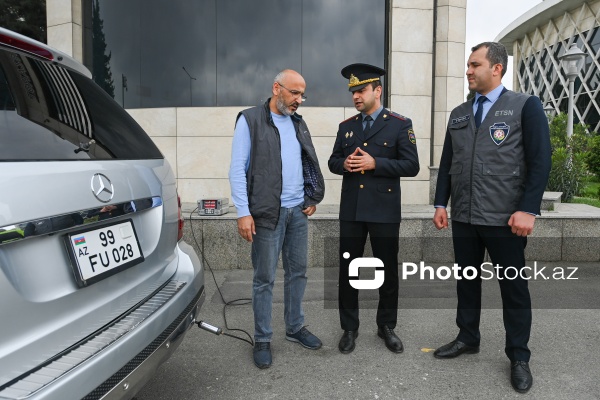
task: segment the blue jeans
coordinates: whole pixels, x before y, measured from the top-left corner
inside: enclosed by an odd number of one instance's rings
[[[253,283],[253,307],[255,326],[255,332],[254,336],[256,342],[270,342],[273,334],[271,326],[273,289],[279,255],[282,254],[284,274],[284,317],[286,328],[286,333],[294,334],[302,328],[304,321],[304,313],[302,307],[302,302],[307,281],[306,273],[307,261],[308,218],[302,211],[301,205],[291,208],[281,208],[278,224],[274,230],[262,227],[256,227],[256,234],[253,239],[252,248],[252,260],[254,272]]]

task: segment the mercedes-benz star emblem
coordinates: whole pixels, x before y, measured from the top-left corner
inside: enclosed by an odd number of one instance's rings
[[[96,173],[92,178],[91,183],[91,188],[94,195],[98,200],[105,203],[109,202],[113,198],[114,194],[114,188],[109,178],[104,175],[100,173]]]

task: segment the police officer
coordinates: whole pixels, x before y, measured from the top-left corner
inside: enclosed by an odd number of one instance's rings
[[[449,223],[446,208],[450,195],[452,199],[452,230],[456,263],[463,268],[469,267],[481,268],[486,248],[497,273],[503,304],[503,316],[506,333],[505,353],[511,362],[511,384],[517,392],[525,392],[530,389],[533,379],[529,367],[530,351],[528,347],[532,320],[530,295],[524,273],[526,237],[532,233],[536,215],[540,214],[540,205],[549,174],[551,164],[549,128],[540,100],[536,97],[510,91],[503,87],[501,80],[506,70],[508,55],[501,43],[486,42],[473,47],[467,65],[467,76],[470,89],[476,92],[475,98],[455,108],[450,116],[441,159],[434,203],[436,207],[433,222],[438,229],[447,228]],[[456,321],[460,332],[455,340],[437,349],[434,353],[435,358],[453,358],[465,353],[478,353],[480,344],[481,276],[471,279],[464,276],[457,283],[458,304]],[[503,273],[515,267],[521,273]]]
[[[340,222],[340,241],[339,254],[340,260],[338,301],[341,326],[344,331],[338,349],[343,353],[351,353],[354,349],[359,327],[358,289],[353,288],[349,281],[349,265],[356,257],[362,257],[368,233],[374,257],[378,258],[384,263],[384,283],[379,289],[379,301],[377,314],[378,336],[383,338],[388,349],[396,353],[403,352],[403,344],[394,332],[397,321],[398,291],[398,245],[401,208],[400,177],[413,177],[420,171],[415,136],[410,119],[383,108],[381,104],[382,88],[380,78],[386,73],[383,69],[367,64],[351,64],[341,70],[342,75],[349,80],[348,87],[358,114],[340,123],[332,154],[327,163],[331,172],[343,176],[339,218]]]

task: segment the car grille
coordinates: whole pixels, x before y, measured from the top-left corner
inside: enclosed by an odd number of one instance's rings
[[[166,303],[185,286],[186,282],[170,281],[153,295],[128,312],[114,323],[93,334],[87,339],[30,372],[14,380],[0,390],[0,399],[22,399],[30,396],[99,352],[133,330]]]

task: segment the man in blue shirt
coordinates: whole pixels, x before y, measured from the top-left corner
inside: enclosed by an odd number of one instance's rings
[[[480,339],[481,285],[481,269],[486,249],[498,275],[503,305],[503,317],[506,334],[505,353],[511,362],[511,384],[517,392],[527,392],[531,387],[533,380],[529,366],[530,352],[528,345],[532,321],[531,302],[527,281],[524,251],[528,236],[532,233],[536,216],[540,214],[540,205],[551,167],[549,128],[540,100],[536,97],[510,91],[503,87],[501,80],[506,70],[508,55],[502,43],[486,42],[473,47],[468,61],[466,74],[470,89],[476,92],[475,98],[456,107],[451,113],[441,159],[434,203],[436,208],[433,223],[439,229],[448,228],[447,203],[452,198],[452,232],[456,263],[465,271],[457,282],[458,303],[456,320],[459,330],[456,339],[436,350],[433,356],[443,359],[479,352]],[[467,276],[467,268],[473,268],[478,272],[474,279]]]
[[[303,326],[304,320],[302,301],[306,285],[308,226],[307,218],[315,212],[316,206],[324,197],[324,181],[307,125],[296,111],[305,99],[305,81],[300,74],[292,70],[284,70],[277,75],[272,86],[272,96],[264,105],[244,110],[238,114],[232,146],[232,157],[229,175],[233,201],[237,209],[239,234],[246,240],[252,243],[253,283],[253,308],[255,324],[253,359],[258,368],[268,368],[272,363],[270,342],[273,334],[271,326],[272,296],[278,258],[281,253],[284,270],[284,316],[286,327],[286,339],[298,343],[309,349],[319,349],[322,345],[321,341]]]

